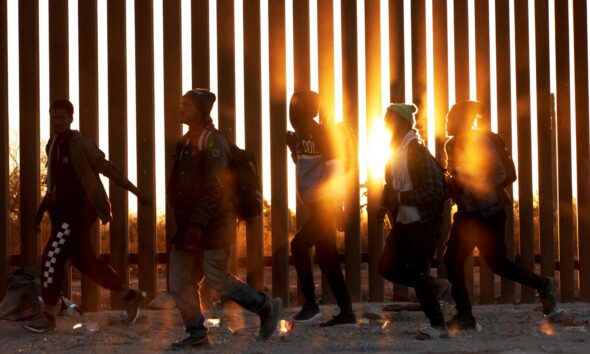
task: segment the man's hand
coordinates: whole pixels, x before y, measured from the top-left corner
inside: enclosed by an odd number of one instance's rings
[[[34,223],[34,228],[37,232],[41,232],[41,223],[43,218],[43,214],[38,214],[35,216]]]
[[[186,233],[181,239],[178,245],[181,249],[188,251],[194,251],[198,249],[198,248],[202,233],[202,230],[199,226],[191,225],[188,229]]]
[[[387,214],[388,209],[385,207],[381,206],[377,212],[377,224],[380,225],[384,224],[385,217]]]
[[[287,131],[286,134],[286,144],[289,148],[292,154],[296,152],[297,139],[295,133],[291,131]]]

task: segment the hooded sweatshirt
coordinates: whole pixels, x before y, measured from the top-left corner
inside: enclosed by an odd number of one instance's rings
[[[330,185],[342,170],[342,162],[337,155],[326,127],[317,123],[313,122],[309,134],[296,133],[297,140],[296,145],[296,150],[293,156],[294,161],[296,164],[296,178],[297,196],[304,204],[315,203],[330,197],[338,197],[333,195],[334,189]]]

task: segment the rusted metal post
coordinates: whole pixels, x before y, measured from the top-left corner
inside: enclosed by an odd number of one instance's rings
[[[289,306],[289,215],[287,193],[288,182],[287,169],[287,151],[284,138],[287,127],[286,94],[286,39],[285,16],[285,0],[277,0],[269,2],[268,18],[269,24],[269,63],[270,115],[270,144],[272,148],[270,152],[271,160],[271,198],[272,258],[272,292],[274,297],[281,297],[285,306]]]
[[[89,0],[80,3],[78,10],[78,17],[85,20],[79,22],[78,26],[79,40],[79,108],[80,130],[83,134],[89,137],[98,143],[99,132],[98,123],[98,51],[97,4],[96,0]],[[100,307],[100,288],[94,281],[83,275],[81,284],[82,290],[82,309],[85,311],[98,311]],[[98,254],[100,251],[99,225],[98,222],[91,228],[91,236],[93,249]]]
[[[155,131],[154,92],[154,54],[153,31],[153,4],[151,0],[135,0],[135,35],[136,57],[136,77],[137,149],[138,153],[137,160],[137,170],[138,188],[155,196]],[[148,294],[147,302],[154,297],[157,291],[156,244],[156,210],[155,204],[151,206],[138,205],[138,217],[139,287]]]
[[[262,177],[262,163],[263,159],[262,150],[262,103],[261,98],[262,94],[261,73],[261,17],[260,0],[244,1],[244,20],[243,24],[244,42],[244,71],[245,105],[245,139],[246,149],[255,155],[259,163],[259,170]],[[263,216],[247,223],[247,280],[250,286],[258,290],[264,290],[264,271]]]

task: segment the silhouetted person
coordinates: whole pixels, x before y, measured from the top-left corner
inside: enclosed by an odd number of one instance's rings
[[[448,294],[450,287],[448,281],[429,276],[430,264],[441,236],[442,212],[445,198],[444,177],[442,168],[430,153],[414,127],[417,108],[412,104],[391,104],[388,108],[385,117],[386,128],[392,132],[391,146],[393,150],[392,158],[387,164],[384,190],[378,220],[382,223],[386,214],[390,213],[393,223],[391,232],[387,239],[378,264],[378,271],[387,280],[414,288],[418,299],[426,316],[429,320],[430,326],[421,329],[416,339],[438,339],[448,336],[444,318],[439,302],[440,297]]]
[[[128,289],[121,279],[109,265],[101,259],[97,259],[93,247],[91,230],[99,218],[103,224],[110,222],[112,218],[109,200],[98,174],[103,174],[121,187],[137,195],[143,205],[152,205],[152,197],[138,189],[106,159],[104,154],[95,144],[93,140],[70,128],[74,111],[72,104],[67,99],[59,99],[52,102],[50,108],[50,124],[54,134],[48,142],[46,148],[48,158],[47,191],[35,219],[35,226],[38,230],[45,211],[49,211],[52,227],[51,235],[43,252],[41,267],[42,296],[44,304],[44,315],[25,324],[25,328],[33,332],[42,333],[55,329],[55,316],[59,313],[60,305],[59,300],[65,273],[64,266],[70,260],[78,270],[104,288],[121,294],[126,307],[127,320],[129,324],[135,322],[139,315],[139,307],[147,295],[141,291]]]
[[[472,129],[476,116],[484,114],[484,107],[480,102],[464,101],[454,105],[447,115],[447,135],[450,136],[445,146],[450,181],[449,186],[453,200],[459,209],[455,215],[444,257],[444,261],[452,287],[452,294],[456,304],[457,313],[448,325],[460,329],[473,329],[477,328],[465,282],[464,265],[466,260],[473,252],[474,247],[478,248],[481,256],[495,274],[538,290],[545,315],[551,314],[557,306],[555,294],[555,280],[548,277],[544,278],[508,259],[505,240],[506,207],[512,207],[512,201],[505,189],[516,180],[515,168],[505,144],[499,135],[479,129]]]
[[[347,188],[347,185],[337,185],[337,179],[342,173],[342,162],[338,158],[338,153],[327,126],[316,123],[313,118],[318,115],[319,105],[319,96],[314,91],[296,92],[291,99],[289,111],[290,122],[296,132],[287,132],[287,142],[296,165],[297,185],[297,195],[300,201],[308,207],[309,217],[291,241],[291,250],[305,302],[301,310],[293,319],[298,322],[308,322],[317,320],[322,317],[315,297],[312,265],[310,257],[310,249],[315,246],[316,258],[319,265],[328,282],[340,309],[340,313],[319,326],[331,326],[356,322],[349,293],[341,269],[336,244],[336,224],[343,222],[343,205],[337,189]],[[340,141],[337,144],[352,144],[352,142]]]
[[[229,298],[247,310],[258,314],[260,318],[260,340],[266,340],[272,335],[277,325],[282,306],[280,298],[272,299],[264,293],[256,291],[229,273],[227,267],[231,246],[235,241],[236,215],[231,199],[229,180],[231,155],[228,142],[213,125],[210,113],[216,98],[214,94],[205,89],[195,89],[187,92],[182,98],[179,114],[181,123],[189,126],[189,132],[177,142],[174,158],[174,163],[167,190],[168,203],[173,207],[177,231],[172,241],[172,248],[170,258],[170,282],[172,294],[183,320],[184,326],[188,336],[172,345],[172,349],[188,349],[201,346],[208,343],[208,331],[204,324],[205,320],[201,311],[198,284],[205,278],[213,289],[225,298]]]

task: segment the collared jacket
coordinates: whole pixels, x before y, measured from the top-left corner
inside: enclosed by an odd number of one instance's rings
[[[109,223],[112,219],[110,202],[100,179],[99,174],[103,174],[110,179],[123,188],[128,189],[133,186],[130,181],[116,169],[111,162],[106,159],[104,153],[98,148],[93,140],[85,136],[78,131],[73,130],[66,133],[68,141],[69,157],[72,166],[83,189],[87,199],[103,224]],[[48,156],[48,167],[47,190],[43,203],[47,205],[51,205],[51,200],[56,200],[55,192],[56,194],[52,160],[53,148],[59,136],[55,135],[48,141],[46,148],[46,152]]]
[[[202,237],[199,241],[199,248],[206,249],[216,249],[230,246],[234,241],[236,219],[231,200],[230,185],[230,157],[229,143],[219,131],[211,127],[204,131],[199,140],[198,148],[193,152],[188,134],[183,137],[177,142],[173,159],[173,166],[167,189],[167,196],[168,202],[174,210],[177,229],[172,244],[185,235],[191,225],[202,229]]]

